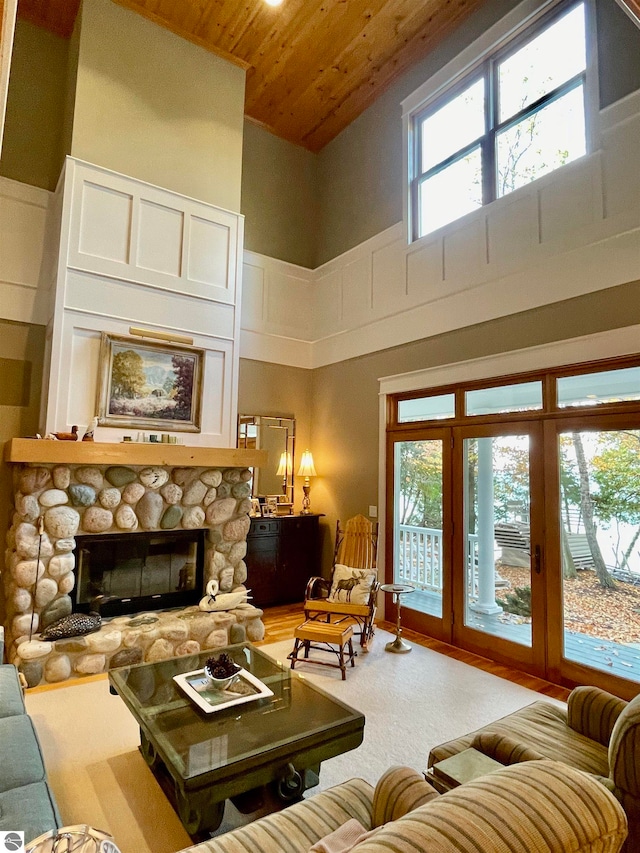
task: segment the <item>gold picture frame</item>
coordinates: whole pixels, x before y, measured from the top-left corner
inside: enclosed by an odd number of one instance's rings
[[[147,428],[168,431],[201,432],[201,403],[205,350],[177,345],[145,341],[132,338],[102,333],[99,363],[99,373],[96,405],[99,424],[103,426],[142,429]]]

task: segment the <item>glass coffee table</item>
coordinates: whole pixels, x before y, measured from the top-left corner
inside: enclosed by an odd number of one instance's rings
[[[140,751],[176,810],[187,832],[197,839],[218,828],[222,820],[225,801],[273,783],[280,798],[286,802],[298,799],[305,789],[318,783],[321,762],[355,748],[362,744],[365,720],[361,713],[334,698],[247,642],[194,655],[115,669],[109,673],[110,691],[120,696],[140,726]],[[219,709],[195,701],[184,688],[185,675],[202,669],[208,657],[226,653],[265,688],[251,700],[237,704],[222,703]],[[197,689],[198,676],[189,676]]]

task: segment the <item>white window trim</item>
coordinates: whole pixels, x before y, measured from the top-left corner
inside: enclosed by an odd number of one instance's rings
[[[560,4],[562,0],[525,0],[496,23],[401,102],[403,129],[403,227],[408,246],[432,236],[427,235],[414,241],[412,237],[413,229],[411,195],[411,164],[413,160],[413,146],[412,119],[415,114],[422,111],[444,91],[483,62],[485,58],[507,39],[512,37]],[[587,108],[587,156],[600,148],[599,101],[595,0],[583,0],[587,9],[587,55],[586,86],[589,102]]]

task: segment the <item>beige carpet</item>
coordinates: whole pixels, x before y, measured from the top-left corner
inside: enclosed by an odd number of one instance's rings
[[[383,649],[390,635],[378,630],[370,653],[360,654],[344,683],[336,670],[304,664],[297,665],[296,672],[366,714],[365,739],[359,749],[327,761],[321,768],[321,789],[358,774],[373,783],[390,764],[402,763],[424,771],[429,748],[541,698],[538,694],[417,645],[408,655],[391,655]],[[112,833],[123,853],[173,853],[191,844],[189,838],[138,752],[139,728],[119,698],[109,693],[106,676],[55,689],[29,691],[26,702],[41,740],[49,776],[64,822],[70,825],[84,822]],[[292,644],[288,642],[262,647],[274,657],[285,661]],[[228,805],[222,830],[247,820]]]

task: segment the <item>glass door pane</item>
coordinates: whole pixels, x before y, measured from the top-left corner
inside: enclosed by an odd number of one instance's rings
[[[463,476],[465,547],[466,564],[464,578],[464,626],[530,648],[532,644],[530,509],[530,437],[526,434],[466,438],[463,445]]]
[[[640,486],[640,430],[564,431],[559,436],[560,479],[560,524],[563,613],[563,655],[566,660],[631,680],[640,681]]]
[[[415,592],[403,597],[401,605],[441,619],[443,612],[444,559],[443,528],[443,439],[424,439],[398,442],[394,443],[394,582],[415,586]]]

